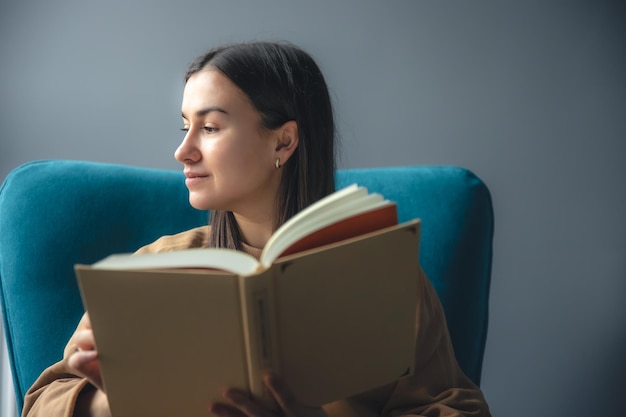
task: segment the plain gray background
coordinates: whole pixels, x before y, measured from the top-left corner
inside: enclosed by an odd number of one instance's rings
[[[312,53],[325,72],[335,104],[342,149],[340,168],[425,164],[456,164],[472,169],[491,188],[496,216],[496,227],[488,341],[485,356],[482,387],[495,416],[556,416],[621,415],[626,382],[626,220],[626,8],[623,1],[584,0],[502,1],[369,0],[289,2],[279,1],[48,1],[0,2],[0,179],[22,162],[49,158],[80,159],[179,169],[172,156],[181,136],[180,105],[183,73],[188,63],[207,48],[225,42],[255,39],[290,40]]]

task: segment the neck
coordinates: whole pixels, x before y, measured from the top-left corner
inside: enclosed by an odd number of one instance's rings
[[[236,214],[234,214],[236,220],[242,235],[244,242],[249,245],[256,248],[263,248],[271,236],[274,231],[273,218],[259,219],[253,219]]]

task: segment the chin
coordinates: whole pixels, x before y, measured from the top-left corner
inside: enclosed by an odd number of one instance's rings
[[[189,201],[190,205],[195,209],[205,211],[211,210],[214,208],[205,201],[196,199],[190,196]]]

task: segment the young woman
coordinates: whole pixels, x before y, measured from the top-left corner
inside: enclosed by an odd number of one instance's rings
[[[257,256],[273,232],[295,213],[334,190],[334,129],[333,114],[326,83],[317,65],[307,53],[290,44],[259,42],[224,46],[208,52],[193,63],[186,76],[182,105],[184,138],[174,156],[183,164],[190,202],[195,208],[212,211],[211,224],[172,236],[165,236],[138,251],[142,253],[177,250],[203,246],[226,247],[242,250]],[[422,288],[417,316],[416,370],[414,375],[401,378],[393,384],[318,408],[305,407],[292,395],[288,386],[276,375],[266,375],[265,383],[281,409],[277,412],[271,411],[245,392],[234,388],[226,389],[223,402],[207,404],[207,412],[222,417],[267,417],[281,415],[299,417],[407,415],[434,416],[489,416],[489,411],[481,392],[460,370],[454,356],[441,306],[433,289],[422,272],[418,278]],[[97,354],[88,316],[84,315],[66,348],[63,359],[43,372],[25,397],[23,416],[109,416],[110,412],[100,376]]]

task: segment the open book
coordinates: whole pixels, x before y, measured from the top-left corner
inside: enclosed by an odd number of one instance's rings
[[[177,267],[188,268],[215,268],[239,274],[250,274],[263,268],[268,268],[277,258],[363,234],[397,224],[397,207],[394,203],[384,199],[382,195],[370,192],[364,187],[354,184],[333,193],[304,209],[280,227],[269,239],[258,260],[244,252],[221,249],[192,249],[180,252],[152,254],[133,256],[129,254],[112,255],[93,266],[103,269],[173,268]]]
[[[300,400],[308,405],[320,405],[354,395],[392,382],[413,371],[420,221],[416,220],[398,226],[395,205],[361,187],[352,186],[335,193],[304,210],[276,231],[266,246],[259,261],[244,253],[220,249],[192,249],[176,252],[141,255],[114,255],[91,266],[77,264],[76,271],[84,305],[90,314],[104,383],[113,415],[134,417],[175,415],[185,417],[204,415],[209,401],[221,401],[220,390],[227,386],[241,387],[262,398],[268,398],[261,380],[264,370],[272,370],[282,376]]]

